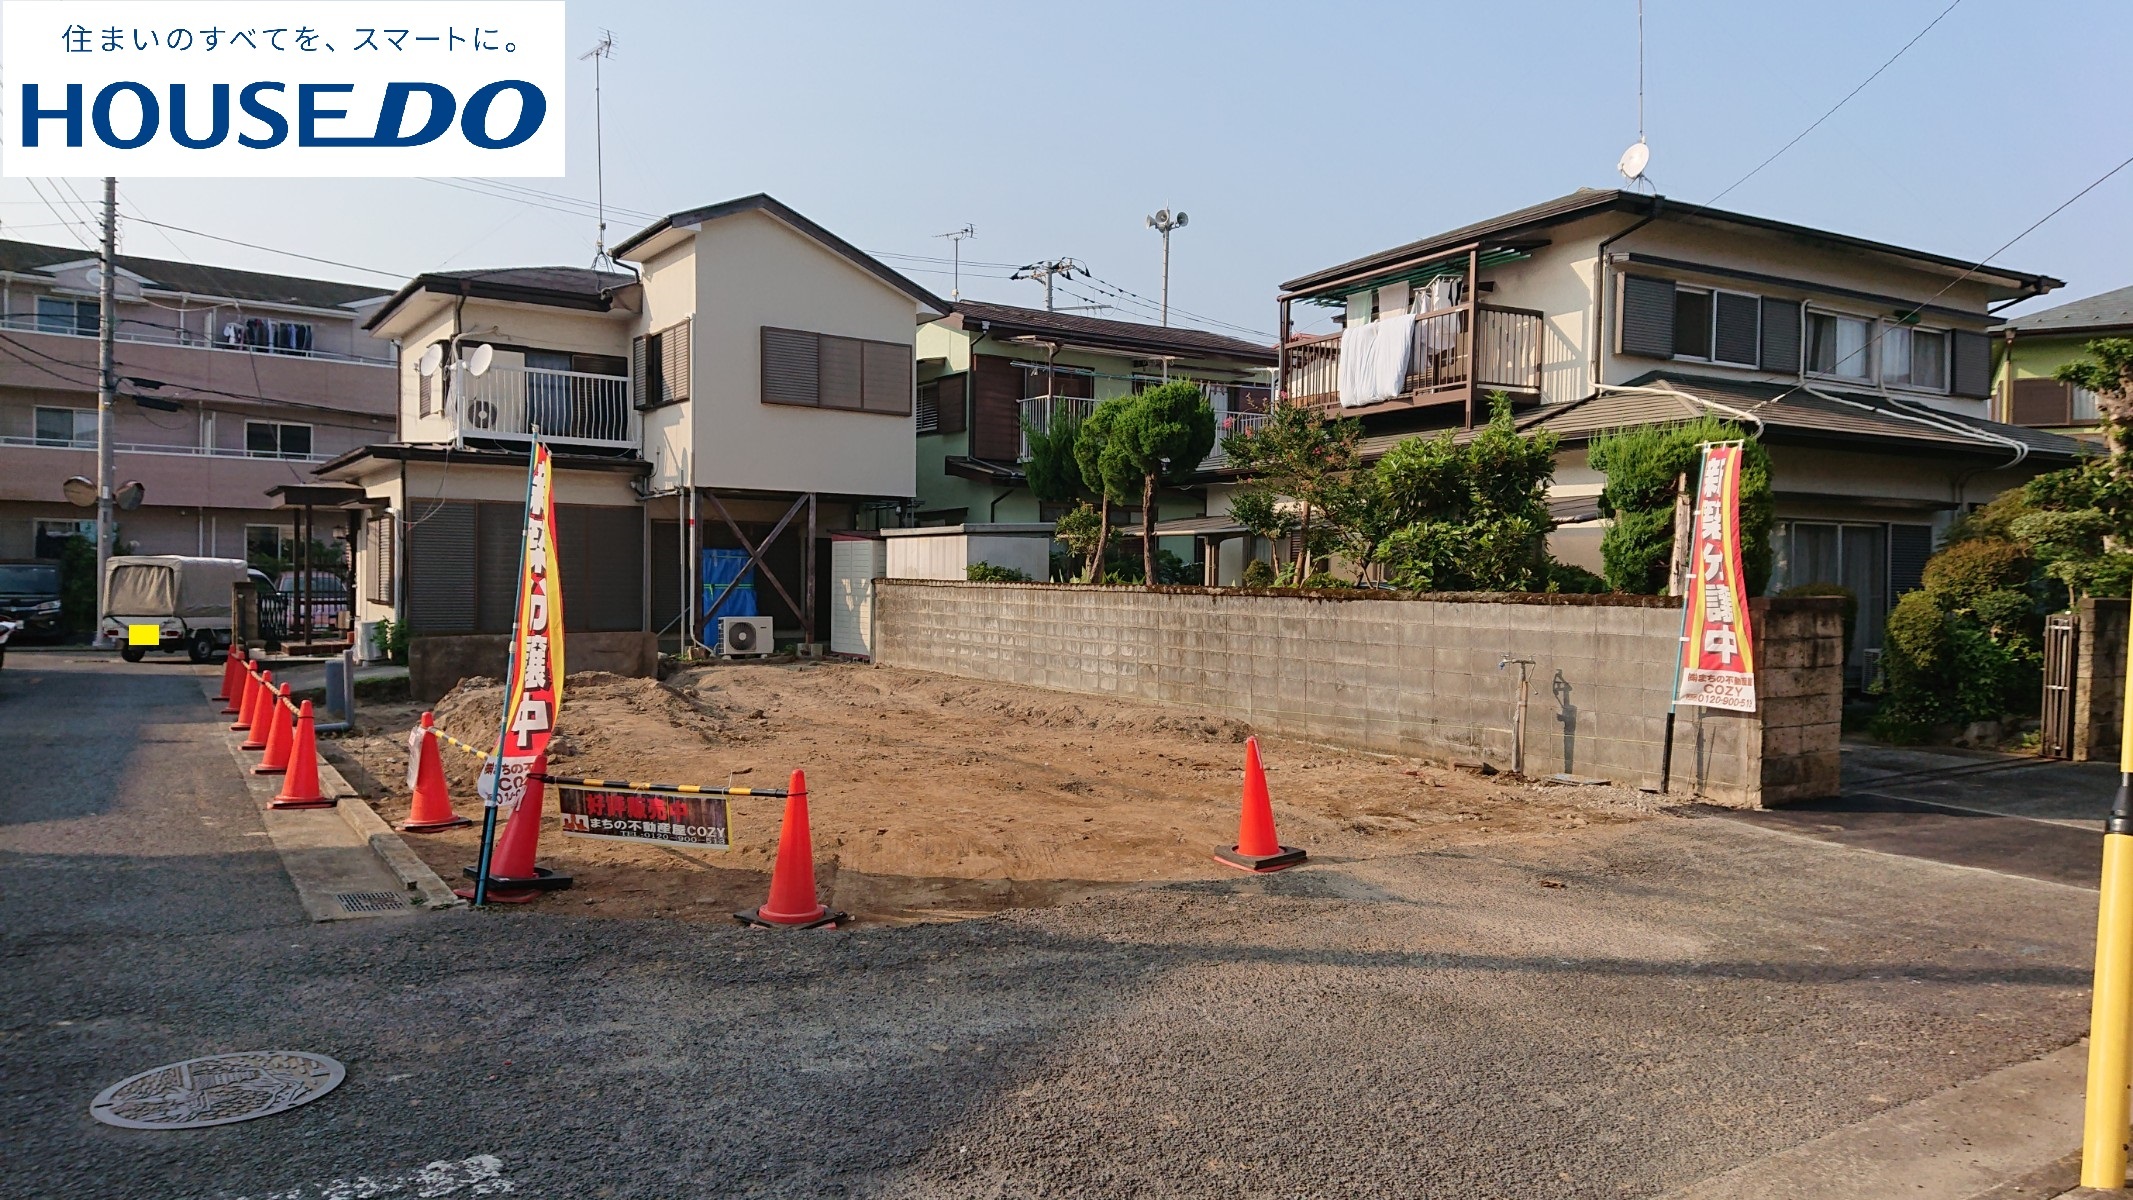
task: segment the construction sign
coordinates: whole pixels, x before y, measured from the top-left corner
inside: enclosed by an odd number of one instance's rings
[[[535,441],[530,462],[520,586],[512,653],[497,752],[485,765],[477,789],[489,806],[512,811],[525,791],[527,774],[546,748],[561,709],[565,667],[562,600],[556,537],[556,507],[552,490],[552,461],[547,445]]]
[[[717,794],[682,794],[557,784],[562,832],[579,836],[718,849],[730,849],[728,797]]]
[[[1748,712],[1756,710],[1751,623],[1742,568],[1739,503],[1744,446],[1741,442],[1706,444],[1694,508],[1678,697],[1679,704]]]

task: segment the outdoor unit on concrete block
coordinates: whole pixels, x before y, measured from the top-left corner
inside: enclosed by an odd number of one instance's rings
[[[729,616],[719,618],[719,654],[728,658],[765,656],[773,652],[773,620],[766,616]]]

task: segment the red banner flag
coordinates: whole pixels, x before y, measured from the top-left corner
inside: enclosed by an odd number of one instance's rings
[[[1756,709],[1752,635],[1747,593],[1742,570],[1739,503],[1744,444],[1736,442],[1706,445],[1694,511],[1679,680],[1677,703],[1748,712]]]
[[[545,444],[535,441],[530,465],[521,576],[514,640],[497,754],[485,770],[480,791],[491,806],[510,811],[518,804],[534,760],[545,751],[561,709],[565,668],[562,604],[550,451]],[[490,781],[500,760],[501,787]]]

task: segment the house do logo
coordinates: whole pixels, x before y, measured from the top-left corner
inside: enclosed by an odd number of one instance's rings
[[[183,177],[379,177],[433,175],[557,177],[564,175],[564,5],[561,0],[456,0],[450,5],[424,0],[231,0],[3,0],[0,17],[0,176],[126,175]]]

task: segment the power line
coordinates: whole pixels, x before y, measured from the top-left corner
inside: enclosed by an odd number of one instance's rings
[[[402,280],[410,277],[407,272],[383,270],[261,245],[241,240],[150,220],[136,214],[131,220],[160,229],[184,233],[214,241],[281,256]]]
[[[1708,207],[1746,182],[1810,134],[1861,92],[1958,7],[1963,0],[1953,0],[1946,8],[1877,68],[1871,74],[1813,122],[1747,173],[1705,202],[1703,206]]]

